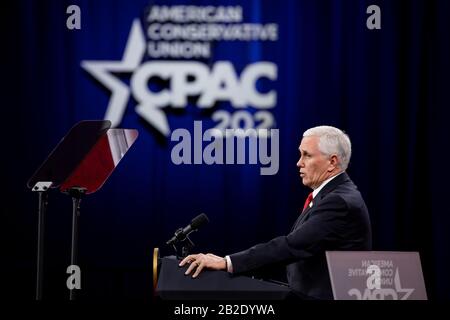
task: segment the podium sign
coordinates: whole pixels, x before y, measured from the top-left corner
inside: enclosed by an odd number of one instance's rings
[[[391,252],[357,251],[327,251],[326,255],[333,293],[334,300],[427,300],[427,296],[422,271],[419,254],[416,252]]]

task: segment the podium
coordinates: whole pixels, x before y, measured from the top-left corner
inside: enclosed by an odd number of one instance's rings
[[[292,297],[292,292],[288,286],[272,282],[252,278],[244,276],[233,276],[224,271],[219,271],[203,270],[198,277],[194,279],[189,275],[184,274],[187,268],[178,266],[180,261],[174,256],[168,256],[160,259],[155,295],[163,300],[286,300]]]
[[[106,120],[90,120],[77,123],[63,138],[29,180],[26,185],[34,192],[38,192],[39,198],[37,250],[36,293],[36,300],[41,300],[42,296],[44,248],[44,238],[45,214],[48,202],[48,190],[59,187],[60,191],[72,197],[72,229],[71,266],[77,265],[78,220],[80,213],[80,202],[84,196],[95,192],[100,189],[128,150],[138,137],[138,131],[133,129],[121,129],[117,128],[111,129],[111,122]],[[70,288],[70,300],[75,299],[75,291]]]

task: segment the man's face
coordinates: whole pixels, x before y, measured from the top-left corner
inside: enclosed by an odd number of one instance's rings
[[[321,153],[318,146],[319,142],[319,137],[313,136],[303,138],[299,147],[300,154],[300,158],[297,164],[303,184],[308,187],[315,189],[320,186],[322,182],[331,177],[333,171],[335,167],[330,160],[330,158]]]

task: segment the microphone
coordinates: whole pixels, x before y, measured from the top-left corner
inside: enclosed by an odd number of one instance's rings
[[[189,234],[193,232],[198,230],[201,227],[209,222],[209,221],[208,217],[204,214],[203,213],[193,218],[190,224],[184,228],[180,228],[176,231],[174,236],[168,241],[167,240],[166,244],[169,245],[185,240]]]

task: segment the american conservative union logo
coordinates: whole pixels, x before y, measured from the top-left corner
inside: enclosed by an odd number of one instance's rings
[[[133,20],[123,55],[121,60],[86,60],[81,62],[81,67],[111,92],[104,119],[111,120],[113,127],[121,123],[131,97],[136,101],[135,112],[163,136],[180,143],[172,150],[171,159],[174,164],[245,164],[247,159],[249,164],[270,165],[260,171],[262,175],[272,175],[278,172],[279,135],[272,109],[277,106],[277,91],[272,87],[278,77],[278,65],[269,61],[252,61],[237,70],[231,56],[229,60],[214,61],[214,50],[212,44],[244,42],[273,43],[278,40],[278,25],[274,23],[248,23],[244,21],[244,12],[241,6],[218,6],[152,5],[147,10],[145,22],[137,18]],[[168,108],[187,110],[188,105],[203,109],[212,109],[211,117],[215,126],[199,133],[194,129],[203,128],[204,124],[198,121],[173,131],[166,116]],[[242,139],[248,139],[247,157],[242,153]],[[122,81],[117,74],[130,74],[129,84]],[[213,141],[203,151],[202,144],[209,141]],[[194,127],[192,143],[190,132],[187,128]],[[232,111],[220,107],[227,104],[231,107]],[[191,145],[195,145],[191,153]]]

